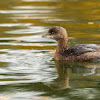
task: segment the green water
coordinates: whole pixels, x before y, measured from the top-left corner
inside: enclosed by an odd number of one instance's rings
[[[72,63],[58,62],[53,60],[54,52],[57,44],[55,40],[43,38],[42,39],[41,35],[47,32],[48,29],[53,26],[63,26],[67,30],[69,38],[69,46],[77,44],[92,43],[96,44],[100,44],[100,0],[1,0],[0,3],[0,99],[5,100],[30,100],[34,99],[47,100],[100,100],[100,62],[96,62]]]

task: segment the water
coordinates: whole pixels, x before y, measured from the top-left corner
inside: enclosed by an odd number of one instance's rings
[[[53,60],[54,51],[56,47],[56,41],[49,39],[45,39],[41,37],[42,34],[47,32],[48,29],[53,26],[62,26],[66,28],[69,36],[69,45],[79,44],[84,43],[91,43],[100,44],[100,1],[98,0],[59,0],[2,0],[0,3],[0,99],[5,100],[27,100],[38,99],[45,100],[43,99],[55,100],[53,99],[60,100],[73,100],[71,99],[78,100],[100,100],[100,62],[84,63],[73,63],[57,62]]]

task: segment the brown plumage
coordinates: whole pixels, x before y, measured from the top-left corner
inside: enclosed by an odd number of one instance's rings
[[[58,43],[55,53],[54,58],[55,60],[59,60],[74,61],[89,61],[100,60],[100,45],[94,44],[82,44],[76,45],[70,48],[68,48],[68,36],[66,31],[63,27],[55,26],[51,28],[50,28],[48,32],[48,33],[42,35],[42,37],[46,37],[48,36],[53,39],[55,39]]]

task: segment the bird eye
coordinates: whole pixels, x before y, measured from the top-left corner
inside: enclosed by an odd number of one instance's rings
[[[50,33],[54,34],[57,33],[53,31]]]

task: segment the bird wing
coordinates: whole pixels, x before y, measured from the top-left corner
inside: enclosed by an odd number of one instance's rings
[[[94,44],[78,44],[80,45],[76,45],[68,49],[68,53],[72,55],[78,55],[83,54],[87,52],[94,52],[99,49],[100,49],[100,45]]]

